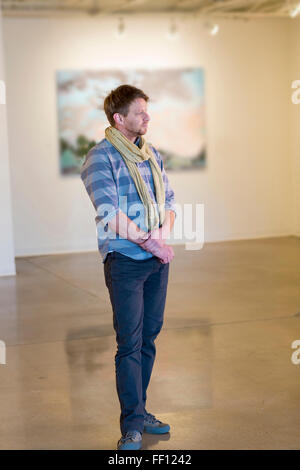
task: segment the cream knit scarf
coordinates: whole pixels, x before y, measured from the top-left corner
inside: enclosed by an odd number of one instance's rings
[[[132,177],[141,200],[145,208],[145,223],[148,231],[157,228],[163,223],[165,216],[165,189],[161,170],[153,153],[149,146],[143,137],[140,137],[139,147],[124,136],[119,130],[111,126],[105,129],[105,137],[121,154],[128,168],[129,172]],[[144,180],[141,175],[138,168],[137,163],[141,162],[146,160],[149,160],[154,182],[156,196],[157,206],[151,198],[147,187]],[[158,207],[159,215],[157,209]]]

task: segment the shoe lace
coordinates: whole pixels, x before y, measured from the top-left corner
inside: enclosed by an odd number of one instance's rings
[[[161,423],[162,422],[158,420],[154,415],[150,413],[146,413],[146,420],[149,424],[153,424],[159,422],[157,423]]]
[[[129,440],[138,441],[140,439],[141,435],[138,431],[128,431],[125,436],[126,437],[122,437],[122,441],[125,442]]]

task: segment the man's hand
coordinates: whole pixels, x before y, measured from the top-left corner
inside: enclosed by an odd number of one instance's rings
[[[174,256],[174,252],[171,246],[166,245],[162,236],[161,230],[160,228],[154,230],[150,232],[150,236],[146,241],[141,244],[141,246],[144,250],[149,252],[153,254],[158,257],[163,264],[170,262]]]
[[[171,262],[174,257],[174,252],[172,247],[168,245],[164,245],[163,250],[167,249],[167,251],[163,251],[165,252],[159,257],[161,263],[165,264]]]
[[[153,240],[157,241],[158,245],[162,247],[165,243],[166,239],[166,237],[162,230],[162,227],[158,228],[157,228],[149,232],[150,234],[150,238]]]

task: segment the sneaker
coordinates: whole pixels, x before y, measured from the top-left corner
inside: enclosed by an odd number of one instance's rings
[[[155,416],[151,414],[146,412],[146,416],[144,420],[144,432],[152,434],[161,434],[166,433],[170,431],[170,426],[167,424],[162,422],[155,418]]]
[[[117,447],[118,450],[137,450],[141,448],[142,442],[142,436],[140,432],[138,431],[132,430],[134,431],[129,431],[124,434],[118,442]]]

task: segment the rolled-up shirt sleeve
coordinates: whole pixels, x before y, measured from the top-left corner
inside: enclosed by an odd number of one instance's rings
[[[159,152],[151,145],[151,147],[155,153],[157,157],[157,161],[161,169],[162,173],[163,180],[165,188],[165,210],[172,210],[175,214],[175,218],[177,217],[177,213],[175,205],[176,204],[174,191],[173,190],[171,186],[166,172],[163,164],[163,160]]]
[[[104,226],[116,215],[119,210],[118,195],[117,186],[113,174],[111,164],[107,156],[99,153],[95,150],[91,149],[86,156],[85,160],[80,170],[80,174],[86,190],[97,213],[97,220],[101,222]]]

